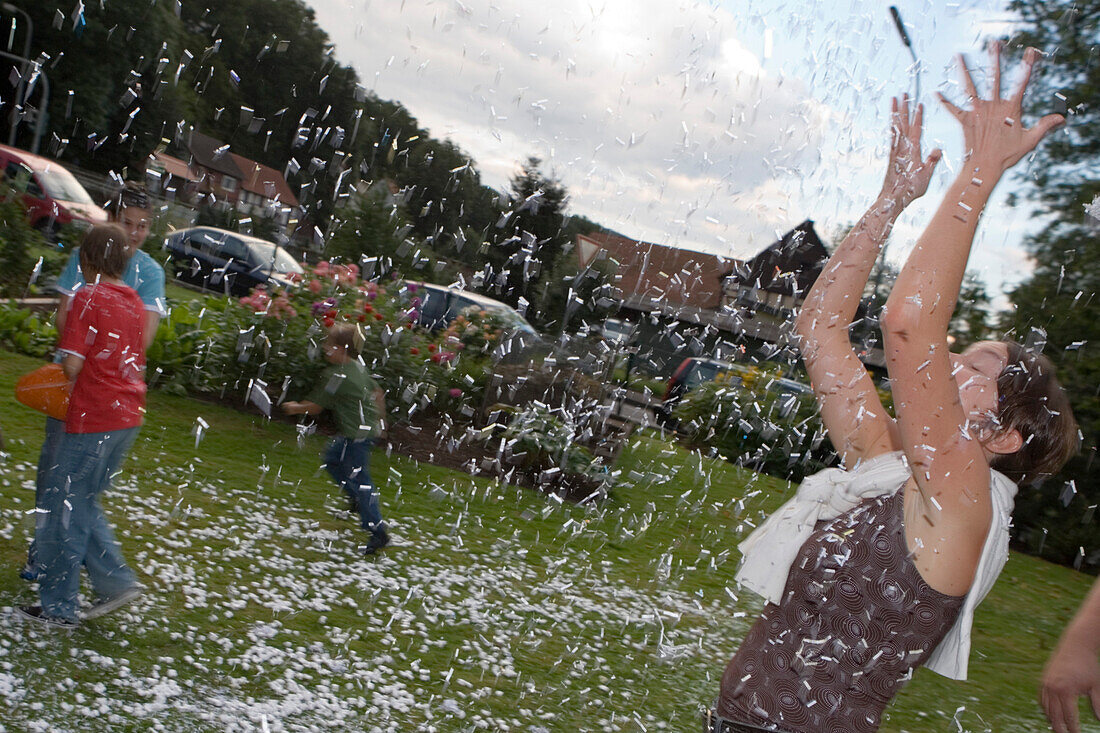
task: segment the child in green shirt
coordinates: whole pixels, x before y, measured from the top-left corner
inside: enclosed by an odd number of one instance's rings
[[[371,538],[362,552],[370,556],[389,544],[390,539],[381,515],[378,493],[369,475],[370,451],[375,439],[383,434],[382,418],[385,414],[384,393],[372,377],[359,355],[363,342],[362,334],[354,325],[341,323],[331,327],[324,343],[325,357],[333,365],[326,369],[316,387],[306,400],[299,402],[283,402],[282,409],[288,414],[304,414],[317,415],[326,409],[332,412],[339,432],[324,453],[324,466],[343,490],[360,515],[362,527],[371,533]]]

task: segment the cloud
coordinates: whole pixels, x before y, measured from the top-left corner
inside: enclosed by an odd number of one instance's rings
[[[798,178],[821,163],[824,132],[840,117],[816,101],[802,81],[767,72],[760,53],[748,45],[759,33],[725,10],[689,0],[562,0],[552,3],[495,4],[489,0],[421,0],[389,1],[311,0],[321,24],[333,37],[339,59],[352,64],[380,97],[400,100],[434,136],[451,138],[475,159],[487,183],[503,189],[521,159],[537,154],[570,191],[573,210],[627,234],[659,242],[713,250],[727,248],[742,256],[806,217],[800,212],[785,220],[769,207],[789,198]]]

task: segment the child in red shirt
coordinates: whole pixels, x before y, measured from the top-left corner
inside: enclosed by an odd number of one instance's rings
[[[110,485],[110,477],[122,463],[143,421],[145,400],[144,306],[134,290],[120,280],[129,258],[125,230],[115,225],[100,225],[89,231],[79,249],[86,284],[75,293],[59,344],[65,373],[74,383],[57,465],[39,507],[36,541],[43,575],[40,579],[41,605],[19,608],[21,616],[56,627],[71,628],[77,625],[77,601],[81,564],[85,565],[98,600],[83,616],[93,619],[137,598],[144,589],[126,563],[99,504],[99,495]]]

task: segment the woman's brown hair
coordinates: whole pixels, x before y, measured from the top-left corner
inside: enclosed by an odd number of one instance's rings
[[[1023,439],[1023,445],[1015,453],[996,455],[989,465],[1017,483],[1030,483],[1058,472],[1079,447],[1078,428],[1067,396],[1056,378],[1054,366],[1048,357],[1029,351],[1015,341],[1005,340],[1008,352],[1008,360],[997,381],[999,407],[997,416],[1000,430],[1016,429]]]

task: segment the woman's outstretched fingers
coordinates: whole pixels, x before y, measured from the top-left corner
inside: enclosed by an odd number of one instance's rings
[[[1001,45],[999,41],[993,41],[991,45],[991,59],[993,67],[993,86],[991,94],[991,99],[996,100],[1001,100]]]
[[[1065,123],[1065,119],[1063,115],[1059,114],[1051,114],[1043,117],[1028,131],[1029,139],[1032,148],[1038,145],[1041,140],[1050,132]]]
[[[966,61],[965,55],[960,53],[958,56],[958,60],[960,71],[960,75],[966,92],[970,101],[976,100],[979,96],[974,82]]]
[[[942,93],[936,92],[937,97],[941,103],[948,111],[953,116],[960,122],[962,122],[965,114],[965,112],[947,99]]]
[[[1013,99],[1022,107],[1023,98],[1031,77],[1034,66],[1041,54],[1037,49],[1030,47],[1025,51],[1024,58],[1024,65],[1023,74]]]

